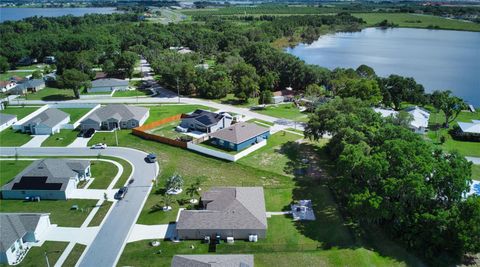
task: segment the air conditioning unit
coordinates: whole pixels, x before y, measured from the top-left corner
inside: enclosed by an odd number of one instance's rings
[[[234,243],[234,237],[227,237],[227,243]]]

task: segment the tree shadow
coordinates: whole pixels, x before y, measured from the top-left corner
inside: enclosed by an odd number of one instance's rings
[[[61,101],[77,99],[73,96],[71,96],[60,94],[54,94],[56,95],[51,95],[45,96],[41,98],[44,101]]]

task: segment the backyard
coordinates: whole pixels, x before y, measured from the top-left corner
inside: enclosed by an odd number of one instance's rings
[[[22,119],[39,108],[41,107],[39,106],[25,106],[27,107],[19,106],[9,106],[5,109],[0,111],[0,113],[7,114],[16,115],[18,120],[20,120]]]
[[[165,118],[173,116],[178,114],[187,113],[194,111],[196,109],[201,109],[210,110],[210,108],[198,105],[171,104],[162,104],[158,105],[152,106],[147,106],[150,110],[150,115],[146,122],[145,121],[146,124],[155,121]]]
[[[149,130],[150,133],[172,139],[175,139],[183,137],[188,137],[188,136],[182,133],[176,131],[174,128],[180,124],[180,121],[173,121],[168,123],[167,123],[160,126],[160,127]]]

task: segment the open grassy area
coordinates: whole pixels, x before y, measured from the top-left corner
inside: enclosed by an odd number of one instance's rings
[[[75,130],[63,129],[60,132],[50,136],[43,142],[41,146],[46,147],[64,147],[69,145],[76,139],[79,132]]]
[[[74,267],[77,262],[82,254],[86,247],[85,245],[79,244],[78,243],[74,245],[74,247],[63,264],[62,266],[69,267]]]
[[[113,203],[114,202],[108,201],[104,201],[97,212],[93,218],[90,222],[88,226],[88,227],[99,226],[103,220],[105,216],[111,207]]]
[[[248,122],[255,123],[261,126],[268,127],[268,126],[272,126],[275,124],[273,123],[257,119],[251,119],[249,120],[248,121]]]
[[[0,111],[0,113],[7,114],[16,115],[18,120],[20,120],[25,117],[39,108],[39,105],[38,107],[34,107],[28,106],[29,107],[13,106],[9,106],[5,109]]]
[[[255,112],[266,115],[279,118],[288,119],[304,122],[308,121],[308,117],[307,113],[303,113],[296,107],[295,107],[293,103],[289,103],[285,104],[271,105],[262,110],[256,110]]]
[[[451,123],[449,129],[441,128],[438,130],[430,130],[427,135],[431,139],[435,145],[437,145],[448,151],[457,151],[463,155],[468,156],[480,157],[480,142],[474,142],[462,141],[454,140],[448,132],[448,130],[452,128],[456,125],[458,121],[463,122],[469,122],[473,119],[480,120],[480,112],[478,111],[475,113],[464,111],[460,113],[455,122]],[[434,125],[443,123],[444,117],[442,112],[438,113],[433,112],[430,117],[429,124],[431,129]],[[440,141],[441,136],[445,136],[446,140],[444,144],[441,144]]]
[[[150,109],[150,115],[146,122],[147,123],[148,123],[179,114],[184,113],[188,113],[193,111],[196,109],[200,109],[211,110],[210,108],[199,105],[182,105],[184,104],[174,105],[176,104],[170,105],[167,104],[165,105],[145,106]]]
[[[47,241],[40,247],[32,247],[25,258],[20,264],[15,266],[26,267],[46,267],[47,265],[44,253],[47,251],[48,252],[48,258],[50,266],[54,266],[57,261],[63,252],[66,248],[69,242],[61,242]]]
[[[24,169],[33,162],[29,160],[0,160],[0,187],[4,185],[10,181],[11,180]]]
[[[32,72],[30,71],[20,72],[20,71],[18,72],[12,72],[0,73],[0,81],[8,80],[10,78],[14,76],[19,76],[17,77],[25,78],[27,76],[32,74]]]
[[[249,107],[258,105],[258,98],[249,98],[246,102],[235,97],[234,94],[227,94],[227,96],[223,98],[217,99],[213,99],[212,101],[224,104],[235,105],[233,106],[244,107]]]
[[[73,123],[80,119],[83,116],[91,110],[90,108],[60,108],[60,110],[61,110],[69,114],[70,114],[70,122]]]
[[[61,89],[57,88],[45,87],[45,88],[34,93],[27,94],[25,98],[25,99],[30,100],[36,100],[53,101],[57,101],[70,100],[75,99],[74,91],[71,89]]]
[[[375,25],[384,20],[397,24],[401,27],[418,28],[432,28],[437,27],[440,29],[461,30],[470,31],[480,31],[480,24],[476,23],[463,21],[454,19],[449,19],[436,16],[415,14],[403,13],[354,13],[353,16],[361,18],[366,21],[367,25],[371,26]]]
[[[480,165],[472,165],[472,179],[480,181]]]
[[[130,90],[126,91],[115,91],[113,95],[113,97],[128,97],[143,96],[147,96],[152,94],[153,93],[149,90]]]
[[[33,138],[30,135],[15,131],[13,129],[9,128],[0,132],[0,146],[9,147],[19,147],[23,145],[29,141]]]
[[[182,133],[175,131],[175,127],[179,125],[181,121],[172,121],[172,122],[164,124],[157,128],[155,128],[149,131],[150,132],[157,135],[172,139],[176,139],[186,135]]]
[[[21,200],[0,200],[0,212],[34,212],[51,213],[50,218],[52,224],[58,224],[59,226],[70,227],[80,227],[98,200],[76,199],[71,199],[69,200],[42,200],[39,202],[29,202]],[[71,210],[72,205],[78,205],[79,210]]]
[[[90,184],[89,189],[106,189],[117,174],[119,170],[118,169],[115,165],[109,162],[96,160],[97,161],[91,161],[91,169],[92,177],[94,177],[94,181]]]

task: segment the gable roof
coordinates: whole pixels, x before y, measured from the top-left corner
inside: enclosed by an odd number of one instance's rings
[[[218,255],[214,255],[204,254],[202,255],[176,255],[173,257],[171,267],[254,267],[254,256],[246,254],[236,254]]]
[[[0,227],[0,251],[5,251],[9,249],[15,241],[21,238],[28,232],[34,232],[37,226],[41,216],[48,216],[48,213],[0,213],[0,225],[3,227]]]
[[[471,133],[480,134],[480,120],[472,120],[472,123],[464,122],[458,122],[458,124],[463,133]]]
[[[411,106],[413,107],[406,108],[405,111],[412,115],[413,119],[414,120],[410,123],[412,127],[418,128],[422,127],[427,128],[430,115],[430,113],[426,110],[417,106]]]
[[[33,79],[31,80],[27,80],[23,82],[22,83],[25,88],[31,88],[38,87],[44,85],[45,85],[45,81],[42,79]]]
[[[196,110],[190,114],[184,115],[183,114],[182,119],[193,119],[199,123],[207,127],[217,124],[218,122],[224,118],[224,115],[204,110],[198,109]]]
[[[2,125],[12,120],[12,119],[16,119],[18,117],[15,115],[0,113],[0,125]]]
[[[206,192],[202,196],[202,202],[207,202],[205,210],[183,210],[180,214],[176,227],[178,229],[267,229],[267,223],[263,187],[215,187]]]
[[[57,190],[64,191],[66,188],[70,179],[76,176],[78,172],[82,172],[90,165],[90,161],[86,160],[79,160],[61,159],[52,158],[48,159],[36,160],[21,172],[11,181],[2,187],[2,190],[26,190],[30,189],[33,190],[37,189],[42,190]]]
[[[146,113],[148,113],[149,109],[144,107],[130,106],[122,104],[113,104],[104,106],[97,109],[81,122],[84,122],[89,119],[95,121],[99,123],[107,120],[111,118],[114,118],[119,121],[127,121],[131,119],[136,119],[134,120],[140,121],[144,117]]]
[[[128,86],[128,81],[114,78],[100,78],[102,79],[97,79],[93,81],[92,82],[92,88],[101,87],[111,87]]]
[[[54,127],[55,126],[70,116],[69,114],[55,108],[49,108],[34,117],[23,124],[23,125],[38,124],[43,124],[50,127]]]
[[[235,144],[239,144],[245,141],[258,136],[264,133],[269,131],[269,129],[261,126],[254,123],[240,122],[242,123],[237,123],[231,126],[217,131],[208,135],[211,137],[216,138],[230,142]]]

